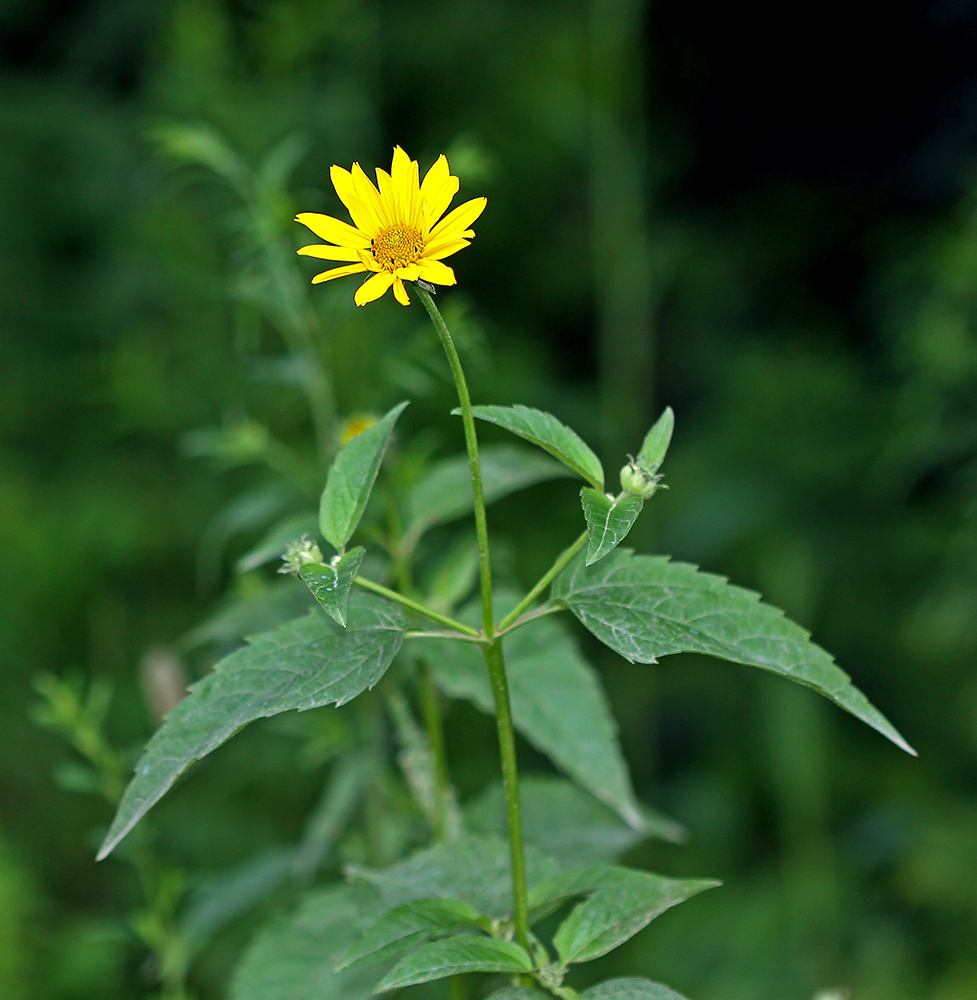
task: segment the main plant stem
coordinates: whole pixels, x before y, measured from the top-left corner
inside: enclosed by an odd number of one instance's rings
[[[484,639],[489,640],[483,647],[494,698],[507,813],[513,887],[513,916],[516,939],[523,948],[529,949],[529,933],[525,855],[523,842],[514,731],[501,639],[497,634],[493,611],[491,570],[487,523],[476,432],[470,397],[460,359],[447,327],[429,292],[420,285],[415,285],[417,293],[429,315],[444,348],[455,383],[461,410],[472,483],[476,532],[479,555],[480,584]]]

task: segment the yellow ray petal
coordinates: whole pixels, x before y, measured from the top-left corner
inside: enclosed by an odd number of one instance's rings
[[[357,193],[351,174],[343,168],[335,165],[330,168],[330,176],[338,196],[349,212],[355,226],[369,238],[373,236],[379,228],[374,217]]]
[[[477,219],[484,209],[488,199],[483,197],[470,200],[452,211],[431,231],[430,238],[431,242],[453,235],[458,235],[465,230]]]
[[[395,274],[399,279],[410,281],[416,281],[419,276],[420,272],[419,264],[416,263],[402,267],[396,269]]]
[[[308,245],[297,249],[296,254],[328,260],[341,261],[361,261],[360,252],[357,248],[340,247],[327,245]]]
[[[356,193],[360,200],[374,216],[374,231],[371,236],[377,231],[391,224],[392,220],[389,215],[377,188],[363,170],[358,163],[354,163],[351,172],[353,182]]]
[[[384,270],[373,275],[361,284],[354,296],[354,301],[357,306],[362,306],[381,297],[391,286],[394,280],[394,273]]]
[[[316,284],[353,274],[363,272],[367,269],[361,263],[357,263],[331,269],[316,275],[311,279],[311,283]]]
[[[421,194],[430,204],[435,193],[439,191],[448,181],[450,177],[450,171],[446,156],[442,153],[427,172],[421,185]]]
[[[400,277],[395,276],[393,284],[393,289],[394,295],[397,301],[404,306],[410,306],[410,299],[404,286],[403,282]]]
[[[450,238],[430,245],[425,249],[424,255],[424,259],[441,260],[470,245],[470,240],[466,239],[454,239]]]
[[[315,213],[299,213],[294,220],[304,225],[320,238],[344,247],[365,248],[370,245],[369,237],[357,229],[342,221],[326,215]]]
[[[378,185],[381,199],[385,207],[387,215],[390,219],[398,219],[402,217],[395,185],[390,174],[378,167],[376,171]]]
[[[453,269],[437,260],[425,259],[418,261],[419,275],[422,279],[436,284],[447,285],[453,285],[457,282]]]

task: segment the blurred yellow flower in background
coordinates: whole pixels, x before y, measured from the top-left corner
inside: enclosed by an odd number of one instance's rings
[[[354,301],[361,306],[379,298],[392,286],[396,300],[406,307],[410,301],[403,281],[422,281],[443,285],[456,284],[454,270],[441,261],[469,244],[475,233],[469,228],[487,205],[484,197],[469,200],[442,218],[459,188],[458,178],[451,175],[446,157],[442,153],[420,183],[418,165],[398,145],[394,150],[390,174],[377,167],[377,187],[356,162],[349,171],[334,165],[329,172],[337,194],[350,213],[353,226],[327,215],[301,212],[295,219],[328,243],[304,246],[296,252],[303,255],[349,263],[314,275],[313,284],[361,272],[373,273],[356,291]]]

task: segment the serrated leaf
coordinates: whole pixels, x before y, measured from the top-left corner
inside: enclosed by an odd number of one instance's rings
[[[670,407],[666,407],[658,420],[649,431],[645,438],[636,460],[638,465],[646,472],[651,475],[655,474],[663,462],[672,437],[674,425],[674,414]]]
[[[604,483],[604,472],[599,459],[589,446],[571,429],[547,412],[521,405],[507,406],[489,406],[473,406],[472,411],[475,417],[498,425],[542,448],[596,488],[602,491]],[[452,413],[460,415],[461,410],[456,408]]]
[[[300,576],[307,585],[318,603],[339,625],[346,627],[349,593],[367,550],[362,547],[357,547],[325,564],[307,564],[300,569]]]
[[[407,404],[406,400],[394,407],[376,424],[351,439],[336,457],[330,469],[320,503],[320,529],[324,538],[337,550],[342,551],[354,532],[366,506],[395,422]]]
[[[428,941],[432,937],[475,926],[481,916],[468,904],[458,900],[434,898],[415,901],[390,910],[371,926],[364,933],[345,954],[337,965],[337,969],[349,968],[366,963],[396,959],[405,952]]]
[[[639,830],[626,823],[609,807],[567,780],[557,777],[531,775],[520,779],[520,792],[524,841],[568,867],[576,868],[614,860],[636,845],[651,837],[677,842],[684,840],[686,833],[680,824],[639,803],[643,827]],[[490,787],[464,809],[466,828],[475,833],[506,835],[507,827],[504,792],[500,781]]]
[[[407,538],[415,540],[434,524],[449,522],[468,513],[473,509],[473,503],[468,459],[466,455],[459,455],[436,463],[414,486],[407,497]],[[543,481],[568,476],[568,471],[561,463],[524,448],[509,446],[488,446],[480,449],[480,462],[485,500],[488,504],[519,490]]]
[[[350,865],[346,870],[348,877],[368,882],[390,907],[425,898],[449,898],[466,902],[480,913],[497,918],[510,916],[512,909],[512,888],[509,846],[502,838],[467,835],[448,843],[437,844],[385,869],[373,870]],[[559,863],[529,847],[526,852],[527,882],[531,887],[553,877],[559,873]]]
[[[626,493],[615,499],[597,490],[584,487],[581,491],[581,500],[588,528],[588,547],[585,565],[590,566],[616,547],[626,537],[644,506],[641,496]]]
[[[534,967],[532,959],[524,949],[515,943],[474,934],[464,934],[423,945],[400,961],[377,986],[378,992],[431,981],[454,975],[475,972],[515,973],[529,973]]]
[[[672,879],[650,873],[615,866],[598,866],[593,869],[563,876],[564,883],[558,891],[568,896],[593,890],[593,894],[576,906],[561,924],[552,941],[563,964],[585,962],[604,955],[631,937],[664,911],[704,890],[721,884],[712,880]],[[543,893],[538,888],[533,898],[536,905],[545,905],[538,897]]]
[[[587,1000],[686,1000],[686,998],[662,984],[641,978],[619,978],[604,982],[585,991],[581,996]]]
[[[277,920],[260,933],[248,949],[236,970],[230,993],[231,1000],[308,1000],[313,997],[347,1000],[365,1000],[373,994],[379,973],[375,968],[335,970],[337,959],[350,945],[363,928],[377,919],[383,910],[383,905],[370,893],[347,886],[334,886],[309,893],[296,913]]]
[[[212,672],[194,685],[149,742],[97,857],[103,859],[192,763],[209,753],[250,722],[291,710],[305,710],[329,704],[342,705],[381,679],[403,640],[403,620],[394,606],[364,593],[350,604],[350,629],[343,629],[317,610],[278,629],[252,638],[247,646],[223,659]]]
[[[690,564],[672,562],[666,557],[639,556],[621,550],[590,569],[579,558],[554,582],[554,597],[566,605],[595,636],[630,662],[655,663],[658,657],[680,652],[702,653],[767,670],[811,687],[872,727],[909,753],[916,754],[899,733],[851,682],[829,654],[810,640],[809,634],[774,607],[761,603],[758,594],[730,584],[725,578],[702,572]]]
[[[318,518],[314,512],[308,511],[303,513],[290,515],[276,523],[261,539],[257,544],[235,562],[235,571],[240,574],[249,572],[283,555],[289,544],[296,539],[316,532],[318,528]]]
[[[617,729],[595,670],[586,662],[564,627],[552,618],[542,618],[515,631],[503,641],[514,723],[520,734],[589,792],[611,807],[638,830],[643,823],[617,736]],[[424,640],[420,644],[434,671],[436,681],[449,696],[469,699],[488,715],[494,713],[494,701],[481,652],[473,646]]]

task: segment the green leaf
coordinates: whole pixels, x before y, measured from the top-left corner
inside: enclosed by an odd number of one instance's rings
[[[664,911],[704,890],[721,884],[711,880],[678,880],[632,869],[609,866],[597,866],[592,869],[561,876],[548,886],[537,889],[532,897],[533,906],[543,906],[562,895],[566,897],[590,891],[594,893],[574,908],[557,930],[553,942],[561,961],[565,964],[584,962],[604,955],[631,937]]]
[[[474,927],[481,915],[466,903],[457,900],[434,898],[415,901],[392,909],[366,930],[362,937],[346,952],[336,969],[342,969],[372,962],[395,959],[407,951],[430,940],[434,936],[454,932],[467,927]]]
[[[621,550],[591,569],[579,557],[554,583],[554,597],[566,605],[595,636],[630,662],[655,663],[658,657],[684,651],[702,653],[771,671],[813,688],[893,741],[907,752],[916,754],[893,726],[867,700],[825,650],[811,642],[809,634],[774,607],[761,603],[757,593],[731,585],[725,578],[699,571],[694,565],[670,562],[667,557],[638,556]]]
[[[389,990],[448,977],[453,975],[473,972],[528,973],[534,968],[533,961],[527,952],[516,943],[474,934],[464,934],[423,945],[406,957],[377,985],[377,991]]]
[[[362,547],[357,547],[325,564],[307,564],[300,569],[300,576],[307,585],[318,603],[339,625],[346,627],[349,593],[367,550]]]
[[[576,645],[563,626],[552,618],[543,618],[518,629],[505,638],[504,645],[514,724],[525,738],[590,793],[614,809],[637,830],[642,826],[641,816],[618,740],[616,726],[596,672],[582,657]],[[437,682],[449,696],[469,699],[488,715],[494,713],[494,701],[481,652],[473,646],[424,640],[419,643],[432,666]]]
[[[303,513],[290,515],[276,523],[255,546],[237,560],[235,564],[236,573],[243,574],[259,567],[283,555],[289,544],[298,538],[315,533],[318,529],[318,520],[315,512],[307,511]]]
[[[599,459],[587,444],[572,430],[549,413],[521,405],[508,406],[476,406],[471,409],[475,417],[498,425],[544,449],[598,490],[602,490],[604,485],[604,472]],[[451,412],[457,415],[462,411],[457,408]]]
[[[342,629],[318,610],[250,640],[249,644],[221,661],[213,671],[191,687],[187,696],[169,715],[148,744],[97,857],[103,859],[192,763],[206,755],[251,721],[292,710],[305,710],[329,704],[341,705],[373,685],[382,677],[403,641],[403,621],[395,607],[370,595],[358,595],[350,607],[350,629]]]
[[[610,808],[564,778],[532,775],[520,779],[520,793],[524,838],[527,843],[569,867],[580,867],[614,860],[651,836],[679,843],[685,838],[685,829],[679,824],[639,803],[643,824],[639,830],[626,823]],[[464,809],[466,828],[473,832],[506,836],[507,827],[503,785],[499,782],[491,786]]]
[[[298,911],[276,921],[268,928],[260,933],[248,949],[236,970],[230,993],[231,1000],[308,1000],[313,997],[347,1000],[367,1000],[375,991],[378,971],[372,968],[335,970],[337,959],[353,942],[363,928],[376,920],[383,911],[383,905],[370,894],[348,886],[332,887],[309,893]]]
[[[626,493],[616,499],[594,489],[582,488],[581,500],[588,528],[588,548],[585,565],[592,565],[617,546],[626,536],[643,508],[643,499],[635,494]]]
[[[377,424],[351,439],[336,457],[330,469],[320,503],[320,527],[323,536],[337,551],[342,551],[354,532],[366,506],[395,422],[408,403],[405,401],[392,408]]]
[[[606,981],[585,991],[581,996],[587,1000],[686,1000],[686,998],[664,985],[641,978],[620,978]]]
[[[511,916],[512,898],[509,845],[502,838],[467,835],[451,842],[438,844],[383,870],[372,870],[350,865],[346,870],[347,876],[367,882],[375,888],[387,904],[392,907],[416,900],[437,897],[464,901],[486,916],[499,918]],[[558,863],[535,850],[526,848],[527,881],[531,887],[553,877],[559,873]]]
[[[672,437],[674,425],[674,414],[670,407],[666,407],[658,420],[649,431],[645,438],[636,460],[638,465],[646,472],[651,475],[655,474],[663,462]]]
[[[407,498],[407,538],[415,540],[434,524],[451,521],[470,512],[473,508],[468,456],[460,455],[436,463],[414,486]],[[485,501],[491,503],[521,489],[543,481],[567,476],[567,469],[561,464],[524,448],[508,446],[488,446],[480,449],[480,463]]]

